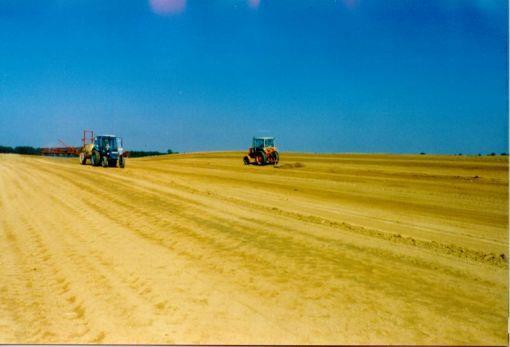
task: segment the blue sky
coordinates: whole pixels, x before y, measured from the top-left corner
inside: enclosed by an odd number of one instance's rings
[[[508,151],[508,4],[505,0],[140,0],[0,0],[0,145],[56,146],[58,138],[78,146],[83,128],[122,135],[129,149],[195,151],[246,149],[253,135],[274,135],[281,150],[320,152],[479,153]]]

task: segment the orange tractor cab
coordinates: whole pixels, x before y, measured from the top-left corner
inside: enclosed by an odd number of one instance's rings
[[[244,165],[256,164],[257,165],[264,165],[269,164],[274,165],[278,164],[279,160],[279,154],[274,144],[274,137],[254,137],[253,140],[252,146],[253,147],[249,148],[248,155],[243,158]],[[249,159],[254,159],[254,162],[253,162]]]

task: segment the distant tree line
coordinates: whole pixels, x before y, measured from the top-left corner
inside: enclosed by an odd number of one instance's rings
[[[28,146],[20,146],[14,147],[4,146],[0,146],[0,153],[13,153],[17,154],[36,155],[40,155],[41,153],[41,148]]]
[[[497,156],[498,154],[494,152],[490,153],[487,153],[486,156]],[[508,153],[504,152],[503,152],[498,155],[502,156],[508,156]],[[452,155],[458,156],[462,156],[465,154],[459,153],[458,154],[454,154]],[[427,153],[423,152],[418,153],[421,155],[427,155],[425,154]],[[471,155],[468,154],[467,156],[476,156],[475,154],[471,154]],[[481,156],[484,154],[478,153],[477,156]]]
[[[129,157],[133,158],[151,156],[156,156],[170,154],[175,154],[179,153],[177,152],[172,151],[174,150],[168,149],[166,153],[157,151],[129,151]]]
[[[19,146],[15,147],[5,146],[0,146],[0,153],[11,153],[15,154],[34,155],[41,155],[41,148],[28,146]],[[129,151],[129,156],[134,158],[138,157],[153,156],[169,154],[174,154],[179,153],[173,151],[170,149],[165,153],[157,151]]]
[[[135,158],[138,157],[154,156],[166,154],[161,152],[155,151],[129,151],[129,157]]]

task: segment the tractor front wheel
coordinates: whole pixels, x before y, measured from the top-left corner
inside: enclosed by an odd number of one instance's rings
[[[84,152],[81,152],[79,156],[80,161],[81,165],[85,165],[86,163],[86,157]]]
[[[119,166],[120,168],[124,168],[125,166],[125,161],[126,161],[124,157],[121,156],[119,159]]]
[[[103,168],[105,168],[109,166],[108,160],[107,157],[103,157],[101,161],[101,164]]]
[[[244,165],[248,165],[250,164],[250,160],[249,160],[248,156],[245,156],[243,159],[243,161]]]

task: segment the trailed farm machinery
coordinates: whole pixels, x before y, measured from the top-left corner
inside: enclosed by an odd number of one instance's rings
[[[253,141],[252,146],[248,151],[248,155],[243,158],[243,161],[245,165],[255,164],[260,165],[264,165],[269,164],[274,165],[278,164],[279,160],[279,154],[274,144],[274,137],[253,137]],[[253,163],[250,159],[254,159]]]
[[[125,168],[126,159],[128,152],[124,151],[123,147],[122,138],[112,135],[104,135],[94,136],[94,132],[89,130],[84,130],[82,141],[83,145],[79,153],[79,159],[81,164],[84,166],[89,159],[92,166],[113,167],[117,167],[117,162],[120,168]]]
[[[50,156],[78,156],[79,154],[79,148],[67,145],[64,141],[59,139],[58,141],[59,143],[59,147],[47,147],[41,148],[41,155]]]

